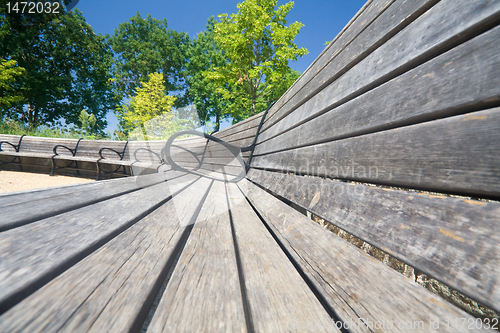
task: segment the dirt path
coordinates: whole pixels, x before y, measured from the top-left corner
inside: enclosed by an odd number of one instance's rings
[[[60,176],[51,176],[44,174],[29,173],[9,171],[0,171],[0,193],[19,191],[42,188],[74,184],[92,182],[95,180],[74,177]]]

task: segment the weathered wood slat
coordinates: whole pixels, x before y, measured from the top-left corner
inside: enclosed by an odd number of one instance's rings
[[[329,302],[343,322],[351,326],[348,331],[359,332],[377,331],[361,324],[361,317],[367,322],[378,323],[386,323],[385,330],[407,332],[408,330],[404,323],[410,322],[412,331],[428,332],[432,330],[428,321],[436,322],[441,321],[440,332],[468,332],[468,327],[454,327],[444,324],[458,318],[475,319],[469,315],[416,284],[390,268],[370,257],[364,252],[327,230],[314,223],[306,217],[271,195],[252,184],[245,184],[241,186],[246,186],[248,198],[274,232],[291,255],[297,262],[321,293]],[[330,202],[329,209],[335,209],[335,203]]]
[[[205,176],[218,181],[229,181],[234,179],[242,173],[240,172],[235,171],[231,170],[227,171],[224,169],[220,169],[214,168],[213,170],[211,169],[199,169],[190,171],[193,175],[197,175],[199,176],[206,177]]]
[[[297,149],[254,157],[252,167],[280,170],[287,172],[363,181],[375,183],[469,195],[489,197],[500,197],[500,155],[498,154],[500,141],[500,108],[486,110],[405,127]]]
[[[245,129],[245,128],[241,127],[241,130],[237,131],[238,132],[234,131],[233,133],[223,136],[215,136],[226,142],[233,141],[237,141],[242,139],[251,137],[255,137],[258,126],[260,122],[260,117],[259,119],[259,123],[251,127]]]
[[[0,222],[0,232],[29,223],[86,206],[143,188],[167,181],[170,179],[181,176],[183,173],[173,171],[162,174],[158,174],[150,175],[138,178],[136,177],[112,180],[95,183],[90,183],[66,186],[44,190],[16,192],[9,194],[0,195],[0,208],[2,212],[2,218]]]
[[[247,322],[251,322],[254,330],[258,332],[282,331],[291,330],[294,320],[313,321],[330,317],[270,234],[247,202],[244,195],[235,184],[227,184],[228,197],[233,234],[237,248],[237,258],[240,269],[240,281],[244,282],[243,300],[248,311],[246,315]],[[319,327],[317,331],[339,331],[332,327]]]
[[[212,171],[221,170],[225,170],[226,173],[236,175],[241,173],[245,169],[240,165],[230,165],[224,164],[208,163],[204,163],[199,169],[203,170]],[[193,170],[198,168],[198,164],[192,163],[179,163],[179,166],[189,170],[193,169]]]
[[[396,79],[388,82],[336,108],[257,146],[255,155],[328,141],[405,125],[417,122],[454,115],[461,112],[479,108],[489,103],[500,103],[500,96],[498,88],[500,84],[500,59],[497,55],[500,51],[498,41],[500,37],[500,26],[489,31],[404,74]]]
[[[302,89],[305,84],[312,79],[317,76],[320,71],[362,32],[382,13],[395,1],[392,0],[378,0],[374,1],[369,1],[365,4],[351,21],[336,37],[315,60],[289,89],[285,93],[271,109],[262,130],[267,129],[279,119],[275,114],[281,109],[286,102]]]
[[[211,182],[202,179],[194,187],[189,187],[177,195],[179,199],[188,203],[186,210],[178,211],[172,199],[164,204],[130,228],[72,267],[35,293],[0,317],[0,326],[6,331],[51,332],[55,331],[66,332],[84,331],[109,332],[121,332],[138,330],[144,321],[151,305],[174,262],[175,256],[186,236],[185,227],[180,221],[186,218],[195,221],[197,209]]]
[[[23,157],[37,157],[46,159],[50,159],[54,154],[49,146],[48,148],[44,150],[40,149],[40,151],[34,152],[22,152],[8,151],[4,151],[0,152],[0,157],[3,156],[18,156],[22,158]],[[39,149],[37,148],[32,148],[35,149]]]
[[[259,135],[258,142],[262,142],[284,131],[297,126],[376,87],[431,59],[494,26],[500,22],[500,2],[492,0],[471,1],[467,0],[442,0],[388,41],[382,45],[339,78],[294,111],[285,117],[277,113],[277,118],[283,118],[277,124]]]
[[[167,183],[159,184],[89,206],[58,215],[0,233],[0,270],[3,275],[0,281],[0,313],[4,312],[63,272],[70,267],[132,225],[171,198],[171,193],[175,193],[179,187],[188,187],[194,177],[189,175],[182,179],[177,177],[171,184]]]
[[[256,135],[257,127],[254,127],[254,128],[233,134],[223,138],[221,139],[224,141],[240,147],[248,145],[252,143]]]
[[[280,111],[281,117],[289,113],[313,96],[328,84],[334,81],[358,63],[377,48],[396,34],[435,4],[439,0],[424,0],[410,1],[398,0],[381,13],[379,17],[357,36],[350,44],[339,49],[335,48],[335,53],[328,64],[324,66],[316,77],[303,85],[299,91],[286,103]]]
[[[236,124],[229,127],[213,134],[215,136],[224,140],[223,138],[227,136],[235,133],[240,132],[246,129],[258,126],[260,122],[263,115],[263,113],[259,113]]]
[[[148,331],[155,332],[242,332],[246,331],[246,326],[234,247],[228,210],[225,186],[223,182],[214,182],[178,262],[177,267],[169,281],[163,296],[156,310]]]
[[[397,258],[449,285],[474,299],[495,309],[500,310],[500,285],[497,278],[500,273],[500,228],[497,222],[500,217],[500,204],[496,202],[489,202],[411,192],[328,180],[275,173],[250,169],[248,178],[256,183],[310,211],[352,234],[385,251]]]

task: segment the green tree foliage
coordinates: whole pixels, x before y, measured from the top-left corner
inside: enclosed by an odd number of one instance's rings
[[[142,83],[142,87],[138,87],[136,94],[128,103],[124,103],[119,109],[119,117],[121,125],[125,131],[131,135],[136,139],[138,135],[147,140],[152,139],[164,138],[180,130],[184,129],[182,125],[184,124],[182,120],[177,119],[176,115],[172,110],[176,97],[165,94],[165,84],[162,73],[153,73],[148,75],[149,80]]]
[[[23,101],[23,97],[20,93],[20,87],[16,82],[25,70],[24,68],[17,66],[17,61],[13,60],[8,61],[4,59],[0,58],[0,121],[4,120],[2,111],[7,109],[19,102]]]
[[[225,14],[219,15],[220,21],[215,26],[215,40],[228,60],[226,64],[204,72],[207,78],[214,81],[218,87],[218,91],[225,100],[230,100],[229,110],[235,119],[243,119],[265,109],[268,103],[286,91],[283,79],[295,75],[288,66],[289,60],[296,60],[309,52],[304,48],[298,48],[294,40],[303,24],[299,22],[295,22],[287,26],[286,17],[292,8],[294,3],[290,2],[276,8],[278,0],[247,0],[237,5],[238,13],[229,15]]]
[[[213,68],[225,65],[226,59],[222,52],[217,46],[215,40],[214,28],[216,21],[212,16],[208,21],[206,26],[207,30],[197,34],[186,47],[185,53],[188,60],[186,74],[188,86],[187,96],[190,102],[196,106],[200,120],[202,125],[209,125],[211,118],[215,118],[214,126],[214,130],[218,131],[220,127],[220,122],[225,118],[229,116],[225,111],[229,102],[222,99],[222,95],[217,92],[218,86],[204,75],[204,72],[212,70]]]
[[[6,9],[4,5],[0,9],[0,57],[10,60],[16,60],[19,66],[26,70],[17,82],[24,88],[20,91],[24,101],[9,108],[6,115],[27,124],[32,129],[40,124],[55,123],[63,118],[66,123],[74,123],[80,125],[79,120],[80,110],[86,109],[96,116],[99,129],[106,126],[105,113],[117,103],[110,82],[111,77],[110,69],[114,59],[111,50],[104,42],[104,37],[95,34],[77,9],[68,13],[52,14],[38,14],[6,13]]]
[[[168,92],[181,92],[185,88],[185,84],[182,73],[185,68],[186,61],[183,53],[184,45],[189,43],[189,36],[185,33],[167,29],[167,19],[157,20],[148,15],[147,18],[142,18],[139,13],[133,17],[127,22],[120,24],[109,41],[117,57],[116,62],[116,84],[123,97],[133,95],[142,82],[147,80],[150,73],[162,73],[165,81],[165,87]],[[176,106],[184,105],[185,101],[180,95],[176,102]]]
[[[91,136],[94,132],[95,134],[96,128],[97,118],[91,113],[89,114],[86,110],[82,110],[79,117],[79,120],[81,124],[81,128],[84,132],[85,134]]]

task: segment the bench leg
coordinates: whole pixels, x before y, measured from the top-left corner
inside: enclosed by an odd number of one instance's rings
[[[55,176],[55,171],[56,165],[53,157],[51,160],[51,162],[52,166],[50,174],[50,176]]]
[[[99,161],[97,161],[97,174],[96,181],[99,181],[100,179],[101,171]]]

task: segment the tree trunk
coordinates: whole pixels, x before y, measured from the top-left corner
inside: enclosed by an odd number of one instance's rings
[[[252,87],[252,102],[251,115],[252,117],[255,113],[256,101],[256,89],[253,85]]]
[[[140,125],[144,139],[144,141],[148,141],[148,139],[145,126],[144,123],[140,123],[142,124]]]
[[[216,114],[215,130],[217,133],[220,129],[220,115],[218,111]]]
[[[33,131],[36,129],[37,125],[38,107],[35,105],[34,107],[31,103],[29,104],[28,105],[28,114],[27,118],[30,132],[31,131]]]

